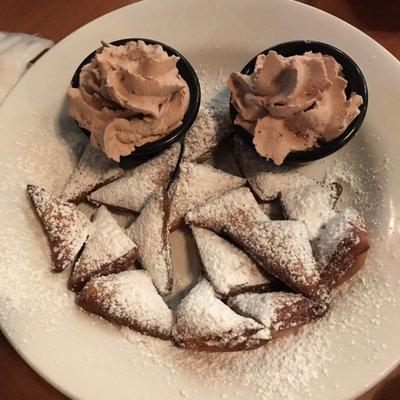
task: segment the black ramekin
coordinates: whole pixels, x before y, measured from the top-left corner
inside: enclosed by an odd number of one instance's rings
[[[301,55],[309,51],[332,56],[343,68],[343,73],[344,77],[348,82],[346,89],[347,97],[352,91],[360,95],[363,99],[363,103],[360,107],[360,113],[349,125],[341,135],[332,141],[320,143],[318,147],[315,147],[309,150],[292,152],[288,154],[284,161],[285,164],[298,163],[306,163],[323,158],[335,152],[344,146],[357,132],[362,124],[366,114],[368,103],[368,90],[366,81],[364,76],[357,64],[346,54],[342,51],[328,44],[316,41],[306,40],[299,40],[282,43],[264,50],[260,54],[266,54],[272,50],[285,57],[297,55]],[[235,125],[235,132],[243,138],[247,142],[252,144],[253,137],[242,127]],[[249,75],[254,71],[257,55],[253,59],[248,62],[241,72],[243,74]],[[232,121],[236,119],[237,112],[230,101],[230,113]]]
[[[122,167],[129,167],[134,165],[138,162],[151,158],[165,149],[175,142],[181,139],[191,127],[197,116],[200,104],[201,92],[199,81],[194,69],[187,59],[176,50],[169,46],[158,41],[144,38],[128,38],[110,42],[110,44],[117,46],[124,45],[128,42],[141,40],[148,44],[160,44],[170,57],[174,55],[178,57],[177,67],[180,74],[188,85],[190,93],[190,98],[188,108],[183,118],[183,123],[177,128],[164,137],[156,141],[139,146],[128,156],[121,157],[120,163]],[[79,77],[82,67],[90,62],[96,54],[96,49],[84,59],[78,67],[73,76],[71,82],[71,86],[75,88],[79,87]],[[80,127],[83,133],[90,137],[90,131]]]

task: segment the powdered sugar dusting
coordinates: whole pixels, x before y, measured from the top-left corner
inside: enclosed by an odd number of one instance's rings
[[[61,271],[67,267],[72,266],[89,233],[90,227],[90,223],[84,214],[73,205],[60,200],[41,188],[32,185],[28,185],[27,189],[33,204],[44,227],[49,238],[51,247],[54,257],[54,270]]]
[[[127,235],[137,244],[139,252],[139,261],[144,268],[148,271],[154,284],[161,295],[168,295],[172,289],[172,269],[167,224],[168,214],[166,213],[165,198],[165,193],[161,190],[157,190],[145,204],[140,215],[126,231]]]
[[[95,213],[91,232],[84,249],[73,270],[70,281],[81,284],[90,279],[91,277],[106,274],[110,272],[117,272],[117,265],[114,271],[112,266],[107,264],[114,262],[121,257],[126,256],[131,252],[130,256],[124,262],[120,267],[126,269],[133,266],[137,250],[136,244],[128,237],[108,210],[102,205]]]
[[[317,260],[322,263],[323,267],[327,265],[331,257],[339,244],[350,232],[353,229],[365,230],[364,221],[357,211],[352,208],[346,208],[344,211],[333,216],[323,228],[320,232],[319,237],[315,244],[315,249],[314,249]],[[358,240],[355,236],[353,240]]]
[[[232,240],[238,243],[256,260],[258,264],[264,267],[268,272],[282,280],[294,289],[306,295],[310,295],[319,281],[319,274],[315,260],[313,256],[311,246],[307,236],[307,231],[304,223],[296,221],[266,221],[259,222],[250,226],[239,222],[226,227],[225,230]]]
[[[202,261],[206,275],[209,279],[215,291],[221,296],[225,297],[240,292],[250,291],[267,287],[271,280],[260,273],[256,265],[252,262],[248,256],[226,240],[220,237],[214,233],[205,229],[197,228],[192,227],[192,230]]]
[[[250,146],[246,144],[240,139],[236,137],[234,139],[234,151],[235,157],[243,174],[246,178],[249,184],[260,200],[267,201],[275,199],[281,192],[304,184],[308,182],[309,178],[299,174],[292,168],[276,165],[259,156]]]
[[[265,328],[255,334],[256,338],[266,340],[271,339],[272,329],[279,330],[279,318],[278,311],[284,307],[289,307],[298,302],[306,299],[302,296],[297,294],[282,292],[273,292],[271,293],[249,293],[239,294],[229,299],[228,305],[234,309],[242,315],[248,316],[254,319],[263,325]]]
[[[182,157],[182,161],[187,162],[203,162],[209,158],[223,140],[233,133],[232,124],[229,116],[227,107],[224,104],[220,106],[205,104],[199,108],[200,109],[194,124],[185,136]]]
[[[115,161],[108,159],[102,151],[95,149],[88,142],[75,170],[65,185],[61,194],[61,198],[70,201],[80,201],[85,199],[87,194],[94,190],[98,186],[114,180],[122,176],[124,172]]]
[[[239,219],[250,224],[256,221],[268,220],[268,216],[262,211],[248,187],[241,187],[243,188],[234,189],[225,193],[224,195],[210,199],[191,211],[186,216],[186,223],[213,230],[217,232],[221,231],[228,223]]]
[[[332,185],[326,185],[316,182],[312,182],[307,184],[298,186],[292,189],[282,191],[280,199],[286,216],[289,219],[303,221],[307,228],[310,240],[314,239],[317,235],[320,227],[330,219],[336,213],[333,209],[337,199],[336,192],[336,188]]]
[[[97,344],[98,352],[85,348],[82,352],[90,368],[118,369],[118,373],[130,374],[132,381],[142,376],[164,385],[171,397],[196,399],[214,396],[225,398],[240,398],[301,400],[315,398],[315,392],[342,386],[337,364],[346,371],[356,368],[373,371],[393,349],[392,344],[374,341],[387,329],[389,317],[398,314],[398,296],[400,281],[388,263],[397,256],[398,245],[396,220],[389,221],[387,203],[393,201],[394,211],[398,203],[384,183],[390,169],[396,166],[394,158],[388,163],[379,164],[378,143],[370,136],[367,150],[362,147],[368,132],[366,128],[359,138],[353,139],[355,146],[350,157],[361,155],[353,162],[340,160],[332,165],[320,163],[313,164],[311,170],[327,167],[332,176],[330,181],[338,181],[338,169],[353,189],[351,198],[342,200],[358,203],[372,233],[373,244],[366,268],[337,293],[337,298],[327,317],[303,328],[298,334],[277,340],[260,349],[249,352],[212,354],[179,349],[165,342],[123,329],[125,339],[121,338],[118,330],[110,330],[111,339],[103,335],[103,329],[96,329],[102,342]],[[36,108],[31,110],[40,116],[40,126],[27,126],[19,131],[18,139],[11,138],[18,153],[9,154],[7,148],[0,149],[1,157],[4,163],[0,199],[3,215],[3,260],[0,264],[2,279],[0,283],[0,319],[5,330],[25,352],[38,343],[37,336],[52,341],[51,331],[54,335],[71,328],[71,341],[93,323],[93,318],[77,319],[72,293],[65,290],[67,274],[49,274],[49,253],[46,241],[24,195],[26,183],[33,182],[45,186],[54,193],[58,193],[76,163],[76,149],[81,147],[81,136],[74,133],[76,129],[72,123],[67,125],[65,116],[61,129],[57,121],[60,114],[58,105],[50,109]],[[223,89],[227,71],[212,77],[205,66],[205,73],[199,72],[205,97],[210,98]],[[118,366],[103,365],[104,354],[112,353],[122,361]],[[4,116],[17,127],[21,112]],[[2,126],[2,138],[6,137],[9,131]],[[51,366],[59,365],[60,361],[52,359]],[[59,342],[48,343],[54,349]],[[140,354],[132,356],[134,348]],[[344,148],[352,149],[352,142]],[[346,332],[346,339],[339,333]],[[96,336],[89,341],[98,341]],[[28,321],[26,315],[33,316]]]
[[[150,195],[157,189],[166,187],[168,184],[176,167],[181,149],[180,143],[176,143],[171,148],[166,150],[156,157],[127,172],[125,176],[95,191],[89,196],[89,200],[95,203],[103,204],[129,211],[139,212]]]
[[[6,141],[0,149],[3,171],[0,183],[0,206],[2,210],[2,246],[3,256],[0,268],[2,278],[0,282],[0,318],[2,327],[9,335],[18,336],[22,340],[14,345],[28,344],[33,335],[32,323],[19,323],[27,315],[31,316],[30,320],[39,326],[42,336],[61,329],[66,318],[68,319],[74,313],[73,294],[65,290],[67,275],[48,273],[51,266],[51,254],[47,240],[26,194],[26,185],[33,182],[37,185],[44,186],[50,193],[59,193],[77,161],[76,155],[82,152],[84,139],[73,123],[62,125],[62,135],[54,122],[58,117],[59,109],[52,104],[51,110],[36,107],[31,110],[39,115],[35,123],[30,123],[22,129],[17,138],[12,138],[12,152],[6,146]],[[20,113],[7,116],[14,127],[21,120]],[[8,130],[3,127],[7,119],[2,119],[0,129],[3,140]]]
[[[78,298],[81,304],[86,301],[93,301],[101,305],[101,308],[106,310],[106,317],[113,319],[115,318],[127,320],[131,327],[138,326],[140,330],[146,333],[158,332],[160,337],[170,337],[173,320],[172,312],[163,301],[156,291],[148,274],[142,270],[132,270],[101,277],[95,278],[86,285],[80,294]],[[91,290],[95,291],[94,300],[88,300]]]
[[[182,301],[178,307],[176,314],[175,337],[178,342],[184,344],[191,341],[202,341],[211,346],[222,347],[228,347],[232,344],[236,344],[246,340],[249,335],[262,327],[252,319],[242,317],[235,313],[220,300],[216,297],[213,289],[207,281],[203,280],[193,288],[187,296]]]
[[[219,196],[229,190],[243,186],[246,182],[243,178],[229,174],[223,171],[214,168],[208,165],[204,165],[191,163],[181,163],[179,173],[171,185],[169,190],[169,194],[171,201],[171,206],[170,223],[172,228],[176,227],[180,224],[187,213],[191,210],[210,198]]]
[[[166,344],[149,340],[129,331],[123,331],[128,340],[141,348],[143,356],[151,365],[159,366],[166,371],[164,377],[166,384],[173,390],[177,390],[179,399],[179,391],[184,389],[189,398],[197,399],[199,385],[207,389],[207,393],[219,393],[230,398],[247,399],[250,393],[257,399],[268,400],[272,398],[279,398],[291,400],[301,400],[315,398],[310,393],[316,386],[323,385],[319,390],[323,391],[325,386],[321,381],[327,381],[326,376],[329,366],[336,361],[337,356],[347,366],[354,364],[353,355],[349,355],[343,342],[336,341],[339,332],[345,331],[347,336],[363,349],[371,347],[371,337],[384,317],[380,312],[382,305],[388,301],[392,304],[397,301],[395,293],[388,289],[387,283],[379,277],[375,265],[361,273],[353,282],[344,285],[336,295],[337,299],[329,313],[322,319],[303,327],[298,333],[271,342],[266,346],[256,350],[233,353],[212,353],[180,350]],[[376,343],[376,357],[360,360],[364,365],[371,365],[380,355],[381,343]],[[188,385],[177,385],[176,377],[182,372]],[[341,384],[330,377],[328,385]],[[364,324],[360,325],[361,320],[365,321],[366,313],[372,317]],[[240,387],[236,384],[240,377]],[[373,294],[373,304],[370,303]]]
[[[351,163],[344,161],[335,160],[331,167],[326,170],[325,177],[325,181],[329,183],[337,181],[344,185],[345,185],[345,192],[351,191],[354,199],[361,195],[363,191],[363,187],[362,182],[360,176],[353,173],[354,167]]]

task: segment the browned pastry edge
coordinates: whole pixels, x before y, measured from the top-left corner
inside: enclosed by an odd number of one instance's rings
[[[169,256],[165,257],[165,261],[167,265],[168,281],[169,282],[166,293],[169,294],[172,292],[173,284],[173,269],[170,252],[169,248],[170,246],[169,242],[170,238],[169,217],[170,219],[170,199],[167,190],[164,189],[162,192],[163,210],[163,225],[162,232],[163,248],[167,248]]]
[[[232,296],[245,293],[262,293],[268,291],[273,287],[272,282],[270,283],[262,284],[245,287],[240,286],[232,289],[227,294],[223,296],[216,292],[221,299],[226,299]],[[212,284],[210,280],[211,286]]]
[[[65,256],[61,258],[57,258],[57,253],[53,250],[60,247],[60,237],[58,236],[54,237],[50,237],[47,230],[46,223],[42,217],[40,216],[38,211],[32,198],[31,193],[36,187],[35,185],[27,184],[27,190],[28,194],[35,213],[40,223],[42,230],[46,237],[51,251],[52,262],[51,271],[58,273],[63,272],[64,269],[63,264],[69,258]],[[71,265],[74,265],[81,253],[84,247],[84,242],[81,248],[77,253],[71,260]]]
[[[75,300],[79,307],[80,307],[87,312],[97,315],[117,326],[125,326],[135,331],[162,339],[167,340],[171,340],[171,335],[166,335],[155,329],[146,329],[138,323],[132,321],[127,317],[111,315],[103,303],[98,301],[98,291],[95,285],[94,286],[90,280],[84,287],[81,292],[77,295]]]
[[[62,267],[62,263],[66,260],[66,257],[60,258],[58,258],[56,253],[52,249],[58,247],[59,240],[55,239],[56,240],[52,240],[46,235],[48,237],[48,241],[51,248],[52,258],[53,263],[52,264],[52,271],[58,273],[59,273],[63,272],[65,268]],[[83,244],[81,248],[73,259],[71,259],[71,267],[75,264],[83,250]]]
[[[273,282],[268,283],[249,286],[237,286],[233,288],[226,294],[221,294],[213,284],[212,280],[209,277],[204,267],[204,265],[200,255],[198,249],[197,250],[201,263],[202,269],[203,274],[209,282],[213,288],[217,296],[218,297],[225,300],[232,296],[239,294],[248,293],[262,293],[270,290],[273,286]],[[261,274],[265,275],[263,270]]]
[[[245,338],[249,339],[249,337],[258,331],[260,329],[248,329],[246,333],[242,335],[244,338],[240,343],[229,345],[229,342],[227,345],[209,344],[206,342],[218,341],[223,339],[223,337],[210,337],[185,340],[178,338],[174,334],[174,341],[177,346],[187,349],[200,351],[217,352],[231,352],[244,350],[248,349],[246,345],[247,341]],[[234,342],[234,340],[231,341]]]
[[[368,252],[366,249],[366,251],[362,253],[357,256],[356,257],[353,264],[336,282],[333,287],[337,287],[341,285],[351,278],[361,270],[365,265],[367,257]]]
[[[166,179],[162,179],[161,180],[159,176],[157,176],[152,180],[154,184],[156,184],[158,189],[161,189],[166,192],[173,181],[176,175],[179,168],[183,152],[183,144],[182,140],[178,142],[175,144],[179,143],[180,145],[179,153],[177,159],[175,166],[165,178]],[[162,152],[155,156],[156,157],[169,150],[175,145],[173,144],[166,149],[162,151]],[[148,161],[152,159],[151,157]],[[153,192],[157,191],[157,189]]]
[[[111,274],[118,273],[126,270],[133,266],[134,262],[138,255],[138,251],[136,247],[123,255],[108,263],[98,266],[96,270],[93,274],[75,276],[75,278],[73,274],[74,270],[72,270],[68,283],[68,289],[69,289],[77,293],[82,290],[85,284],[91,279],[95,277],[104,276]]]
[[[177,183],[178,183],[181,171],[179,167],[175,170],[175,171],[174,175],[170,182],[168,186],[167,197],[168,195],[168,210],[169,208],[168,217],[168,229],[170,233],[181,227],[184,223],[184,217],[179,217],[177,218],[173,221],[170,220],[170,212],[172,201],[175,195],[176,187]],[[180,163],[180,157],[179,159],[179,165]],[[182,151],[181,154],[182,156]]]
[[[183,150],[184,144],[183,145],[184,139],[184,138],[179,141],[180,145],[180,150],[175,167],[171,172],[169,176],[169,180],[168,180],[163,188],[164,192],[168,193],[169,188],[173,182],[175,178],[178,174],[179,169],[182,159],[183,154]],[[170,148],[173,146],[171,145],[169,148]]]
[[[183,219],[181,219],[180,222],[176,221],[176,220],[171,223],[170,221],[169,226],[169,232],[171,233],[180,228],[183,227]]]
[[[178,342],[174,342],[178,345],[177,346],[185,349],[192,350],[208,352],[214,352],[218,353],[225,352],[233,352],[238,351],[249,350],[254,349],[263,345],[264,343],[255,345],[257,347],[248,347],[247,345],[248,341],[246,340],[236,345],[229,347],[223,347],[213,346],[207,345],[204,341],[200,340],[192,340],[184,342],[182,341]]]
[[[358,228],[353,228],[349,233],[338,245],[335,251],[329,260],[328,264],[321,273],[321,281],[330,288],[337,287],[345,282],[353,276],[364,266],[368,251],[370,247],[367,234],[365,231]],[[359,239],[358,243],[354,246],[354,236]]]
[[[318,304],[305,297],[292,304],[283,306],[278,312],[277,320],[271,328],[270,326],[271,340],[281,335],[281,332],[302,326],[314,320],[323,316],[327,312],[329,308],[325,307],[322,312]],[[251,318],[262,324],[262,322],[257,320],[254,316],[243,313],[236,307],[233,304],[229,304],[230,308],[237,313],[245,317]],[[290,326],[295,323],[295,326]]]

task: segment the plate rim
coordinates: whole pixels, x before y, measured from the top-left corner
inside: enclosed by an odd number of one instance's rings
[[[48,57],[53,54],[54,49],[58,48],[73,37],[77,36],[90,25],[98,24],[103,19],[107,16],[120,13],[124,9],[135,7],[146,7],[148,3],[162,3],[162,0],[142,0],[135,3],[126,5],[104,14],[84,24],[74,31],[70,33],[58,42],[36,62],[29,68],[20,80],[16,83],[0,105],[0,107],[11,101],[16,89],[24,85],[26,81],[35,70],[41,67],[43,63],[47,62]],[[364,37],[365,40],[371,41],[382,50],[395,65],[400,69],[400,61],[381,44],[359,29],[347,22],[329,13],[311,5],[292,0],[268,0],[269,3],[290,3],[292,7],[305,8],[312,9],[312,12],[320,14],[332,19],[341,24],[345,24],[351,29]],[[15,342],[10,334],[5,327],[0,325],[0,328],[8,341],[19,355],[38,375],[44,379],[61,393],[72,399],[78,399],[68,388],[64,388],[49,376],[46,371],[40,368],[32,357],[24,352]],[[350,400],[354,400],[367,392],[381,381],[392,372],[400,363],[400,351],[396,361],[380,375],[361,389],[362,391],[351,397]]]

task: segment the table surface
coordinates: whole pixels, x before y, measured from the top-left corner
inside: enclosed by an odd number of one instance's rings
[[[1,0],[0,30],[37,34],[57,42],[84,24],[110,11],[135,2],[131,0],[96,1],[92,0]],[[376,40],[400,60],[400,21],[396,16],[400,16],[400,1],[396,0],[323,0],[304,0],[303,2],[328,12],[346,21],[360,29]],[[0,399],[5,400],[27,399],[32,400],[69,400],[40,377],[22,360],[0,332]],[[357,400],[399,400],[400,386],[400,367],[374,388]]]

